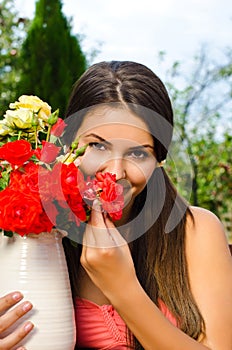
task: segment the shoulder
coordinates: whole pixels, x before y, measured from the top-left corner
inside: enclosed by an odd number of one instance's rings
[[[190,210],[194,218],[196,224],[199,224],[206,223],[219,226],[223,229],[222,223],[216,215],[210,211],[202,207],[190,206]]]
[[[231,274],[232,261],[227,239],[223,226],[221,222],[216,215],[206,209],[195,207],[190,207],[193,218],[188,217],[186,227],[186,256],[190,275],[208,274],[214,269],[214,274],[219,269],[220,273],[224,268],[224,272],[230,270]]]
[[[230,335],[232,323],[232,301],[231,297],[232,293],[232,258],[230,253],[226,236],[222,225],[219,219],[214,214],[207,210],[201,208],[191,207],[193,219],[189,216],[187,220],[186,229],[186,256],[190,289],[204,319],[206,327],[206,344],[215,344],[209,348],[227,349],[231,348],[231,339]]]
[[[224,244],[228,245],[224,228],[221,222],[217,216],[208,210],[203,208],[190,206],[190,210],[192,214],[192,218],[189,216],[187,220],[186,231],[187,236],[187,240],[190,240],[192,244],[196,241],[197,244],[202,243],[213,244],[216,242],[222,241]]]

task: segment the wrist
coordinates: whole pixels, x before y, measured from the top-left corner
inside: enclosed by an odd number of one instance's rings
[[[117,291],[110,291],[107,293],[107,297],[116,310],[119,312],[127,307],[128,308],[135,303],[138,297],[138,296],[142,294],[143,290],[137,278],[137,276],[134,276],[125,282],[127,283],[120,284],[120,286]]]

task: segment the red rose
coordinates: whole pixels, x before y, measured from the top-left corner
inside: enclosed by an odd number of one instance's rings
[[[88,177],[85,183],[85,185],[82,191],[82,195],[84,199],[84,200],[93,201],[97,198],[97,192],[99,189],[98,185],[95,184],[95,180],[91,180],[90,177]]]
[[[53,187],[55,187],[55,180],[53,177],[53,172],[48,169],[44,168],[41,166],[39,166],[38,171],[38,189],[40,197],[42,204],[45,202],[50,201],[50,203],[53,199],[55,194],[54,191]]]
[[[57,210],[54,205],[50,205],[52,206],[49,206],[50,210],[49,213],[48,213],[43,210],[40,214],[36,216],[34,221],[29,229],[29,231],[33,232],[34,234],[38,234],[42,232],[50,232],[52,229],[54,225],[56,217],[58,213]],[[52,220],[49,219],[52,218]]]
[[[30,161],[22,167],[18,168],[18,169],[11,172],[10,177],[10,188],[16,190],[23,192],[26,191],[34,192],[38,193],[38,165],[31,161]]]
[[[9,142],[0,147],[0,159],[8,161],[10,164],[19,166],[26,162],[32,156],[34,151],[32,150],[31,145],[28,141],[24,140],[16,140],[18,141]]]
[[[80,193],[80,188],[82,188],[84,179],[83,175],[79,169],[72,163],[67,165],[62,163],[61,172],[61,183],[62,191],[66,201],[66,203],[59,203],[61,206],[66,207],[68,206],[76,216],[75,220],[77,224],[79,220],[76,220],[76,217],[82,221],[86,221],[86,214],[84,206],[85,205],[82,197]]]
[[[42,149],[38,147],[38,149],[37,147],[34,151],[34,154],[37,158],[39,161],[41,159],[41,155]]]
[[[11,171],[10,175],[10,179],[9,184],[11,190],[24,192],[26,189],[26,184],[24,180],[23,173],[17,169],[18,170]],[[1,196],[1,192],[0,194]]]
[[[87,215],[86,217],[86,212],[84,207],[84,203],[80,194],[79,192],[78,194],[74,195],[68,197],[67,202],[70,208],[77,218],[83,222],[86,221]]]
[[[55,160],[58,155],[60,151],[60,147],[55,146],[53,143],[42,141],[42,149],[38,148],[37,148],[34,153],[38,159],[45,163],[51,163]]]
[[[100,198],[105,201],[110,202],[114,201],[115,200],[120,196],[122,195],[123,191],[123,187],[121,184],[117,184],[116,181],[116,176],[115,174],[107,173],[101,174],[103,173],[97,173],[96,176],[96,185],[97,187],[98,185],[101,190]]]
[[[64,194],[69,194],[78,191],[84,186],[84,179],[83,175],[80,170],[76,167],[74,163],[69,163],[71,164],[62,164],[60,173],[61,183],[62,189]]]
[[[38,193],[38,177],[39,165],[34,163],[35,162],[30,161],[30,162],[26,164],[23,168],[24,169],[20,169],[21,173],[22,171],[24,172],[23,177],[26,184],[26,186],[31,192],[35,192]]]
[[[108,213],[113,220],[119,220],[122,215],[122,210],[124,205],[123,188],[122,184],[117,184],[116,179],[116,175],[109,173],[97,173],[96,178],[93,182],[93,189],[99,194],[99,198],[103,209]],[[90,184],[87,193],[89,196],[89,190],[92,188]]]
[[[124,199],[122,196],[121,198],[114,202],[102,202],[102,199],[101,201],[102,207],[109,215],[113,221],[119,220],[120,219],[122,215],[122,211],[124,203]]]
[[[12,190],[9,187],[2,191],[1,190],[0,201],[0,226],[3,230],[15,232],[23,236],[23,235],[37,232],[37,226],[40,221],[41,216],[43,212],[39,196],[34,193],[27,192],[22,194],[22,192]],[[48,230],[52,224],[50,222],[50,226],[46,223],[45,227],[40,227],[41,232]]]
[[[51,135],[53,135],[57,137],[60,137],[62,134],[67,124],[65,123],[63,119],[59,118],[58,118],[57,122],[52,126],[51,131]]]

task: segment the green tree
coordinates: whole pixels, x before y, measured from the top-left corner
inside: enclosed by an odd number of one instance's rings
[[[20,17],[15,9],[13,0],[4,0],[0,2],[0,118],[2,117],[10,102],[14,101],[16,97],[16,86],[19,79],[19,52],[26,29],[27,23],[28,25],[28,20]]]
[[[231,98],[232,84],[231,51],[226,52],[224,59],[219,62],[210,60],[210,51],[203,47],[194,60],[192,68],[188,67],[189,73],[184,73],[183,63],[175,62],[167,73],[166,78],[166,83],[172,99],[175,115],[176,127],[174,135],[174,140],[167,166],[169,173],[182,194],[194,205],[199,205],[211,210],[223,220],[231,210],[231,187],[232,179],[231,160],[232,148],[231,125],[232,100]],[[228,225],[232,228],[232,222]]]
[[[232,170],[230,165],[232,164],[232,135],[227,130],[223,135],[220,141],[215,141],[215,140],[212,134],[212,130],[209,130],[202,138],[202,136],[195,140],[192,145],[193,151],[196,155],[196,161],[198,165],[198,199],[202,206],[206,207],[220,216],[220,215],[229,212],[228,208],[232,193]]]
[[[21,54],[21,65],[22,69],[20,82],[18,88],[18,95],[25,94],[29,94],[36,95],[50,104],[53,109],[60,109],[60,116],[63,116],[68,100],[72,86],[79,76],[85,71],[87,63],[85,56],[82,51],[77,37],[71,33],[71,27],[70,23],[62,12],[62,2],[59,0],[38,0],[36,4],[36,9],[35,16],[28,31],[27,37],[23,44]]]

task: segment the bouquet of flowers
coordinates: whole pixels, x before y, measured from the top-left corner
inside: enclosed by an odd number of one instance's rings
[[[115,175],[108,173],[97,173],[95,178],[85,178],[78,167],[78,157],[83,155],[88,145],[78,148],[78,140],[73,142],[68,152],[62,142],[62,137],[66,124],[59,116],[59,110],[52,112],[49,105],[36,96],[22,95],[16,103],[11,103],[3,118],[0,122],[0,227],[5,235],[11,236],[16,233],[22,236],[30,234],[38,234],[42,232],[49,232],[55,227],[67,230],[70,225],[78,225],[82,222],[87,222],[91,211],[91,204],[95,199],[99,200],[103,210],[109,213],[112,219],[116,220],[121,217],[123,205],[123,189],[121,185],[116,183]]]

